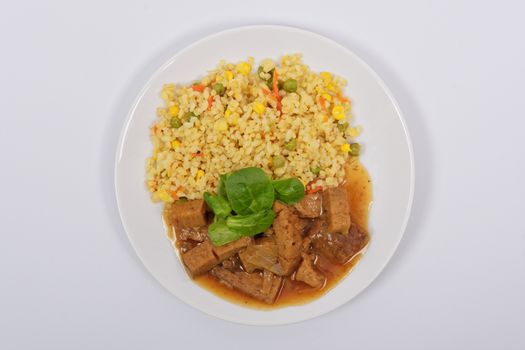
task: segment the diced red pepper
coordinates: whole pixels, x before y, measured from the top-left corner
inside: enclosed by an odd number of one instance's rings
[[[191,87],[194,91],[203,92],[205,88],[205,85],[201,84],[196,84],[198,85],[194,85]]]
[[[322,186],[316,186],[315,188],[311,188],[305,191],[306,194],[310,194],[322,191]]]

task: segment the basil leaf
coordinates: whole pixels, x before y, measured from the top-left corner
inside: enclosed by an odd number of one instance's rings
[[[231,208],[238,214],[243,215],[255,214],[263,210],[271,208],[274,200],[274,190],[269,178],[263,170],[259,168],[252,167],[239,170],[227,177],[225,186],[227,197],[230,203]]]
[[[208,235],[212,244],[216,246],[220,246],[234,241],[242,237],[242,235],[229,229],[226,224],[225,220],[220,220],[213,223],[208,227]]]
[[[240,234],[244,236],[252,236],[257,234],[263,232],[270,227],[274,220],[276,215],[271,209],[267,209],[257,213],[248,215],[240,215],[230,216],[226,218],[226,226],[233,232]]]
[[[215,215],[221,218],[225,218],[227,216],[231,213],[231,208],[228,202],[224,197],[216,195],[212,195],[206,191],[203,197],[207,204],[211,208]]]
[[[228,178],[231,174],[232,173],[228,173],[220,175],[220,178],[217,190],[218,195],[219,195],[227,199],[227,195],[225,186]]]
[[[298,179],[294,178],[286,179],[272,181],[272,184],[275,190],[275,197],[279,200],[286,204],[293,204],[299,202],[304,196],[305,192],[304,185]]]

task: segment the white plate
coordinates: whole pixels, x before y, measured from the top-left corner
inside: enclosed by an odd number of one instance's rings
[[[317,34],[294,28],[279,26],[250,26],[225,31],[205,38],[191,45],[174,56],[156,72],[143,89],[130,111],[122,132],[116,157],[115,176],[116,195],[122,221],[131,243],[145,266],[162,285],[180,299],[205,313],[230,321],[254,325],[274,325],[291,323],[309,319],[339,307],[353,298],[369,285],[378,275],[390,259],[403,235],[411,207],[414,184],[414,170],[412,150],[407,130],[397,104],[383,82],[365,63],[349,50],[334,42]],[[363,125],[364,131],[358,140],[363,144],[362,161],[372,177],[374,198],[369,227],[372,238],[369,248],[357,267],[338,285],[320,299],[305,305],[287,307],[269,311],[261,311],[238,306],[222,299],[195,284],[188,277],[165,235],[161,215],[161,205],[152,204],[144,184],[145,172],[145,160],[153,150],[149,137],[149,128],[155,120],[155,110],[162,102],[159,95],[162,85],[169,82],[190,82],[214,67],[221,58],[235,62],[252,55],[257,61],[268,57],[277,58],[284,54],[302,52],[304,61],[315,71],[330,71],[347,79],[348,87],[345,92],[352,100],[356,124]]]

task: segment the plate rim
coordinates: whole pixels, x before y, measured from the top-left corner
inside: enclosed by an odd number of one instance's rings
[[[360,57],[347,47],[330,38],[312,31],[293,26],[285,25],[263,24],[259,25],[249,25],[233,27],[199,38],[176,52],[150,75],[147,81],[135,98],[128,112],[120,133],[117,145],[113,173],[113,177],[116,202],[120,220],[129,242],[144,267],[160,285],[182,302],[206,314],[216,318],[237,324],[256,326],[277,326],[297,323],[313,319],[326,314],[346,304],[359,295],[371,285],[383,271],[395,254],[406,231],[412,210],[415,188],[415,166],[413,144],[404,116],[393,94],[381,77]],[[399,119],[407,143],[410,168],[410,175],[409,190],[407,206],[400,230],[399,237],[391,248],[383,264],[363,287],[351,298],[336,302],[311,316],[311,315],[297,317],[292,320],[281,321],[277,320],[272,323],[266,323],[246,321],[242,322],[234,318],[212,312],[201,307],[196,303],[173,293],[163,282],[157,279],[141,255],[132,238],[126,225],[123,215],[122,205],[119,199],[119,187],[118,183],[119,163],[122,156],[124,141],[131,123],[132,118],[140,102],[157,77],[181,55],[197,46],[226,34],[248,30],[260,30],[263,29],[271,29],[291,31],[316,38],[337,47],[355,59],[379,85],[386,94],[393,106]],[[257,310],[261,312],[271,312],[271,310]]]

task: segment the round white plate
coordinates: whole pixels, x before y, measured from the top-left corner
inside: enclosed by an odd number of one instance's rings
[[[391,94],[379,77],[359,58],[349,50],[331,40],[311,32],[283,26],[251,26],[232,29],[205,38],[189,46],[174,56],[156,72],[143,89],[130,111],[122,132],[117,152],[115,171],[115,181],[117,201],[123,225],[134,248],[145,266],[160,283],[181,300],[206,313],[229,321],[254,325],[274,325],[292,323],[312,318],[339,307],[357,295],[375,279],[390,259],[402,238],[410,212],[414,185],[414,170],[412,150],[408,133],[399,109]],[[302,52],[304,62],[316,71],[329,71],[348,79],[348,86],[345,92],[352,100],[355,123],[363,126],[364,130],[358,141],[363,144],[362,161],[372,177],[374,200],[370,217],[371,245],[357,267],[338,285],[320,299],[305,305],[281,308],[270,311],[261,311],[238,306],[222,299],[195,284],[187,275],[165,234],[161,214],[161,205],[152,203],[144,184],[145,174],[145,159],[151,154],[152,148],[149,137],[149,128],[154,121],[156,108],[162,105],[159,93],[163,84],[170,82],[189,82],[203,75],[221,60],[238,61],[253,56],[256,62],[268,57],[276,59],[284,54]]]

